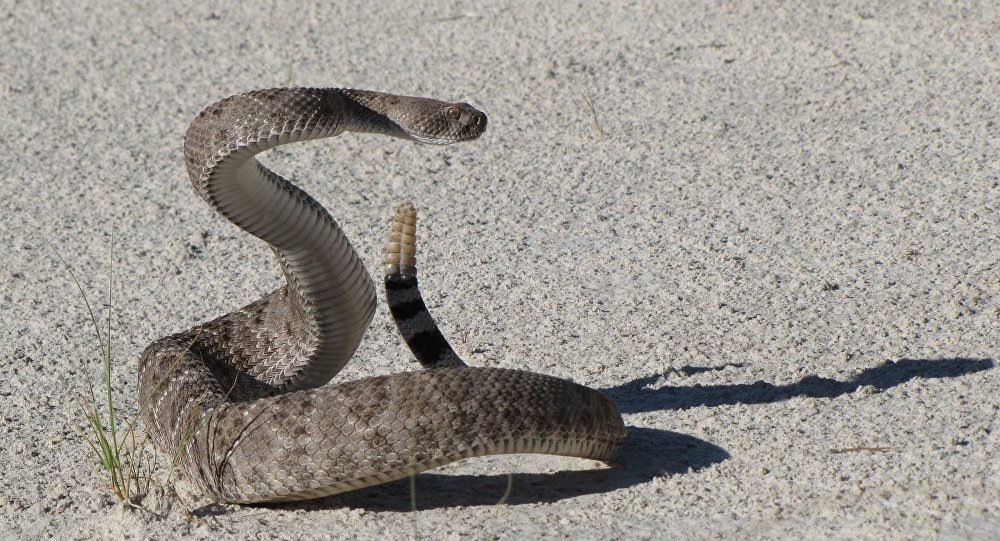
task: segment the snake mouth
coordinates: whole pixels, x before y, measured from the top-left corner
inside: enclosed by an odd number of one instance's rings
[[[420,144],[435,145],[441,146],[446,145],[473,140],[479,137],[482,134],[476,134],[463,138],[447,138],[424,136],[417,134],[410,134],[410,137],[416,142]]]

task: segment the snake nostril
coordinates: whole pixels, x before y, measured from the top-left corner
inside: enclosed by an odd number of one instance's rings
[[[473,116],[472,123],[474,127],[480,128],[485,127],[486,121],[486,117],[483,113],[478,113]]]

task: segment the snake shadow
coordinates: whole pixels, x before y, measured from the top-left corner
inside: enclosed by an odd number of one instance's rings
[[[813,375],[791,384],[777,385],[761,381],[745,384],[675,386],[665,385],[655,388],[651,387],[669,376],[671,372],[694,373],[710,370],[720,370],[730,367],[741,367],[744,363],[734,363],[714,368],[689,367],[656,373],[617,386],[601,389],[614,399],[623,413],[634,413],[665,410],[677,410],[700,406],[772,403],[798,397],[832,398],[855,392],[862,387],[871,386],[880,392],[917,378],[930,379],[959,377],[993,368],[995,364],[992,358],[945,358],[941,359],[902,359],[897,362],[888,361],[879,366],[865,370],[846,382]]]
[[[511,473],[511,492],[506,501],[507,505],[550,503],[587,494],[603,493],[644,483],[658,476],[699,470],[729,458],[729,454],[718,446],[694,437],[666,430],[629,426],[621,457],[611,468],[545,473]],[[504,474],[473,475],[426,472],[415,476],[415,491],[418,510],[458,507],[495,506],[508,488],[508,476]],[[334,508],[361,508],[373,511],[408,512],[412,510],[409,478],[316,500],[266,506],[292,510],[314,510]]]

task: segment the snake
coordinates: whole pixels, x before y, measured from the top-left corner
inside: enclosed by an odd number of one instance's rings
[[[627,432],[616,404],[601,392],[570,381],[525,370],[467,366],[448,344],[423,302],[416,276],[415,245],[416,212],[412,204],[400,206],[394,216],[383,260],[387,304],[402,337],[421,366],[413,370],[328,384],[355,354],[377,308],[376,287],[361,258],[328,210],[300,187],[262,165],[255,155],[281,145],[353,132],[385,135],[422,144],[450,144],[477,139],[487,128],[487,115],[466,103],[343,88],[277,88],[241,93],[210,104],[192,121],[184,137],[184,160],[193,188],[219,215],[271,246],[285,279],[285,285],[246,305],[189,329],[154,340],[138,359],[139,415],[155,447],[173,457],[172,465],[205,496],[221,503],[250,504],[319,498],[397,480],[462,459],[495,454],[542,453],[615,463]]]

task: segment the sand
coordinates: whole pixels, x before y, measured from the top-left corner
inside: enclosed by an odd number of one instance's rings
[[[1000,536],[1000,233],[1000,23],[1000,11],[988,3],[955,2],[945,7],[765,2],[755,8],[711,7],[701,2],[536,3],[408,2],[241,2],[213,8],[199,2],[5,2],[0,6],[1,258],[0,265],[0,474],[0,538],[279,539],[655,538],[984,539]],[[339,220],[375,274],[391,208],[409,198],[421,209],[421,270],[428,303],[454,345],[472,364],[536,370],[602,389],[619,403],[630,431],[621,463],[610,469],[589,461],[536,456],[472,460],[416,477],[416,513],[407,481],[293,506],[216,506],[181,480],[143,500],[162,516],[124,509],[114,498],[92,454],[74,430],[82,423],[65,385],[101,376],[89,319],[69,276],[38,234],[57,245],[100,310],[113,272],[113,385],[123,416],[135,415],[136,357],[150,340],[230,310],[280,285],[280,274],[267,248],[213,213],[191,190],[180,157],[186,124],[207,104],[238,91],[287,85],[356,87],[470,102],[490,114],[490,130],[476,143],[437,148],[360,134],[285,147],[262,159],[316,196]],[[334,382],[415,368],[381,308],[354,361]],[[512,473],[512,497],[496,506]]]

